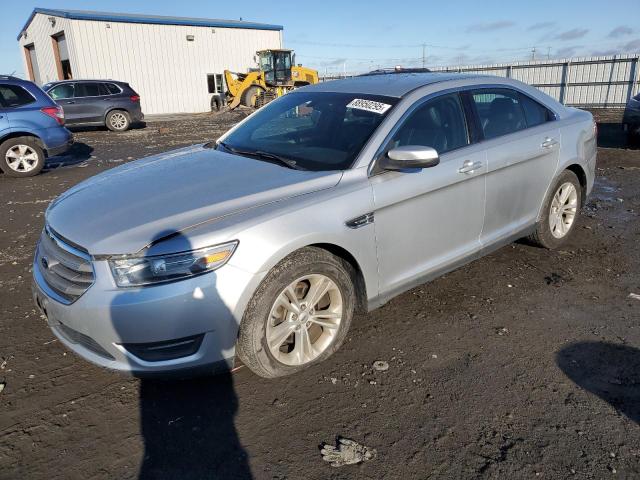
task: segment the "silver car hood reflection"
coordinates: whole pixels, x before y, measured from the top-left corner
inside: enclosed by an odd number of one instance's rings
[[[46,221],[59,235],[85,248],[93,255],[126,254],[136,253],[169,232],[183,232],[193,226],[208,222],[245,210],[281,200],[333,187],[340,181],[341,172],[317,172],[293,170],[276,164],[221,152],[199,145],[178,150],[130,163],[95,176],[69,190],[53,202],[47,211]]]

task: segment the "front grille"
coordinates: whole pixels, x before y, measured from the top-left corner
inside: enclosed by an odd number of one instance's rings
[[[61,323],[54,326],[58,332],[70,342],[75,344],[79,344],[89,350],[98,355],[108,359],[113,360],[113,356],[103,348],[94,340],[90,337],[74,330]]]
[[[66,242],[52,232],[49,228],[45,227],[42,233],[37,249],[35,264],[47,285],[51,289],[68,302],[72,303],[84,293],[94,282],[94,273],[90,256],[86,253]]]

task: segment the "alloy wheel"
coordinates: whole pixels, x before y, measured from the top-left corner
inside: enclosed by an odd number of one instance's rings
[[[127,119],[125,115],[122,113],[116,112],[111,115],[110,119],[110,123],[113,128],[119,130],[121,130],[125,128],[127,124]]]
[[[319,274],[312,274],[297,279],[286,287],[277,297],[269,313],[266,329],[266,338],[269,351],[277,360],[286,365],[297,366],[311,362],[329,348],[338,333],[343,313],[343,297],[336,283],[327,276]]]
[[[21,173],[28,172],[36,168],[39,159],[38,154],[35,149],[27,145],[21,144],[10,147],[4,156],[7,164],[13,171]]]
[[[560,239],[567,235],[571,228],[575,220],[578,209],[578,194],[575,186],[571,182],[566,182],[561,185],[556,192],[551,203],[549,215],[549,224],[553,237]]]

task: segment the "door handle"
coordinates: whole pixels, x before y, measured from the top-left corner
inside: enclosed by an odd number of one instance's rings
[[[482,162],[478,161],[477,162],[473,162],[469,160],[466,160],[461,168],[457,169],[459,173],[472,174],[476,170],[480,169],[482,166]]]
[[[548,137],[547,136],[543,142],[542,141],[541,147],[548,149],[552,148],[558,144],[558,141],[552,138]]]
[[[66,104],[75,104],[75,101],[68,101],[66,102],[64,103]]]

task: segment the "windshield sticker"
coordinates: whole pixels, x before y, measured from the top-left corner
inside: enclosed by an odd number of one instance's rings
[[[346,106],[349,108],[363,110],[375,113],[382,115],[391,107],[391,105],[379,102],[369,100],[361,99],[354,99]]]

